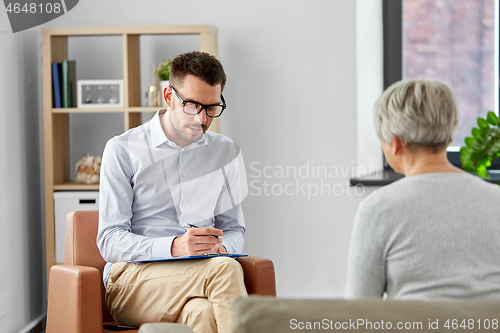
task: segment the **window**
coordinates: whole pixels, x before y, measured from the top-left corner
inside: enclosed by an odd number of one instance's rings
[[[453,164],[460,165],[459,155],[458,151],[463,144],[465,137],[470,135],[471,128],[476,125],[477,116],[486,116],[487,111],[492,110],[498,114],[498,58],[497,45],[498,39],[496,19],[498,12],[497,0],[384,0],[384,88],[399,80],[420,77],[439,79],[450,86],[458,97],[462,122],[454,140],[448,148],[448,155]]]

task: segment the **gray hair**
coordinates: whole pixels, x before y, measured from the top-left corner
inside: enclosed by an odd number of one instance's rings
[[[422,148],[437,151],[446,147],[452,142],[460,121],[457,98],[451,89],[445,84],[437,80],[423,79],[414,79],[405,81],[396,82],[384,91],[375,104],[374,109],[374,121],[377,134],[380,139],[389,145],[392,141],[392,134],[402,141],[406,146],[412,149]]]

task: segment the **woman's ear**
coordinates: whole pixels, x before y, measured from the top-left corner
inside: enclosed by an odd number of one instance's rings
[[[396,136],[393,134],[392,133],[391,151],[393,155],[397,155],[401,153],[402,151],[403,146],[403,142]]]

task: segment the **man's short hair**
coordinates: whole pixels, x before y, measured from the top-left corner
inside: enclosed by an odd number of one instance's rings
[[[222,65],[219,60],[212,55],[205,52],[195,51],[178,55],[171,63],[170,84],[175,88],[182,87],[185,79],[187,75],[193,75],[213,86],[217,84],[221,84],[221,91],[223,91],[226,81],[226,76]]]
[[[405,81],[396,82],[384,91],[377,101],[374,107],[374,121],[377,134],[380,139],[386,143],[392,143],[392,133],[403,142],[407,147],[415,149],[423,148],[437,151],[447,147],[452,142],[460,121],[457,98],[451,89],[445,84],[437,80],[425,79],[414,79]]]

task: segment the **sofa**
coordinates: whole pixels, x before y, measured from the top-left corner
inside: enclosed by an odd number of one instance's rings
[[[471,302],[473,301],[451,302],[408,301],[374,299],[352,300],[314,300],[308,299],[300,300],[284,299],[256,296],[251,296],[245,299],[241,298],[234,301],[235,317],[234,333],[261,333],[270,332],[274,333],[304,331],[341,331],[352,330],[370,332],[396,331],[417,332],[465,331],[470,332],[500,331],[500,301]]]
[[[408,301],[373,299],[352,300],[332,299],[328,300],[308,299],[278,299],[273,297],[259,296],[251,296],[247,298],[240,298],[234,301],[235,317],[234,329],[233,333],[275,333],[305,331],[348,331],[381,332],[397,331],[416,332],[452,332],[456,331],[477,332],[500,331],[500,301],[486,301],[482,302],[470,301],[444,302],[414,301]],[[178,324],[165,324],[159,323],[142,325],[138,333],[145,333],[192,332],[188,327]]]

